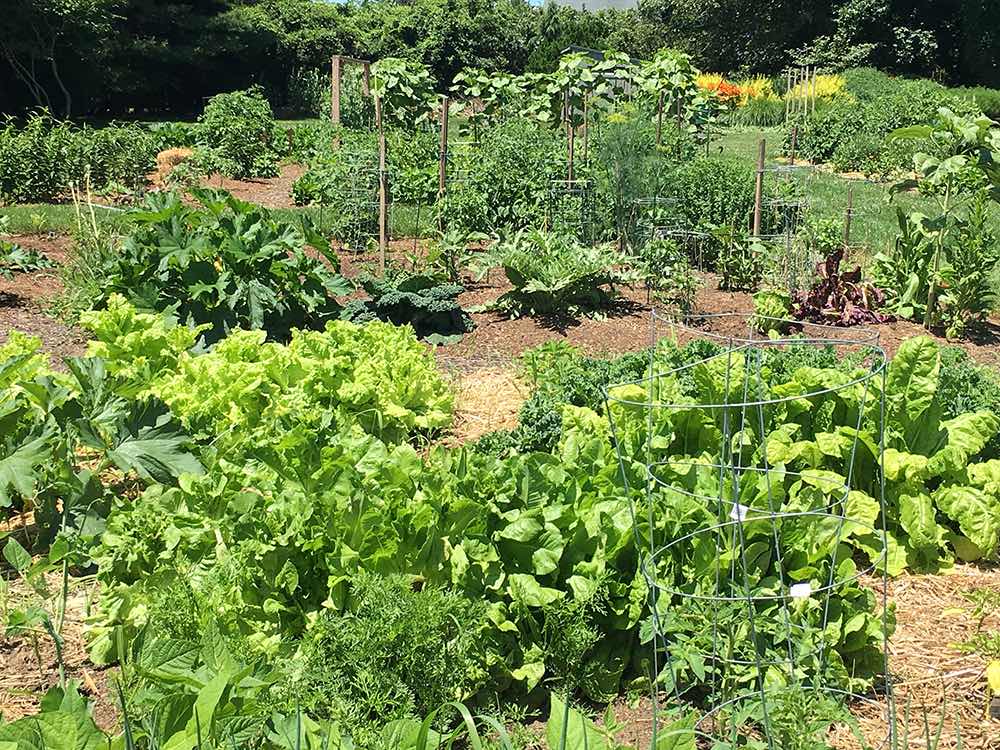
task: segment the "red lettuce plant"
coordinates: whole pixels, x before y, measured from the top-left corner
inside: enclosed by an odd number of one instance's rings
[[[885,294],[869,282],[863,281],[860,266],[848,271],[840,271],[845,249],[839,248],[832,252],[816,266],[816,281],[810,289],[797,292],[793,299],[792,312],[796,319],[836,326],[850,326],[868,323],[882,323],[891,321],[893,317],[879,311],[885,300]]]

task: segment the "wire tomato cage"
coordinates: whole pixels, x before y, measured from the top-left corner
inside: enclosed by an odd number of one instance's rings
[[[888,554],[883,467],[886,358],[875,330],[834,328],[785,320],[788,335],[761,337],[741,314],[666,315],[652,311],[648,368],[645,377],[607,387],[604,399],[622,482],[628,495],[647,614],[641,624],[642,642],[647,646],[654,748],[659,734],[689,734],[730,747],[755,746],[781,750],[783,733],[802,718],[802,706],[821,707],[856,732],[846,708],[863,704],[884,711],[889,730],[880,747],[889,745],[893,721],[887,642],[893,625],[887,601]],[[703,357],[679,364],[676,349],[663,343],[696,340]],[[819,353],[837,367],[814,367]]]

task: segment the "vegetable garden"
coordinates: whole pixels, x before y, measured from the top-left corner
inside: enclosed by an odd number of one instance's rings
[[[687,55],[666,49],[647,62],[611,52],[566,54],[551,73],[496,74],[470,68],[444,83],[414,60],[335,61],[331,119],[279,123],[260,88],[215,95],[195,123],[76,125],[39,114],[8,122],[0,132],[0,516],[2,641],[0,750],[278,748],[706,749],[997,748],[1000,732],[1000,379],[995,316],[1000,275],[1000,128],[968,92],[864,69],[741,79],[700,72]],[[509,420],[486,419],[507,395],[490,378],[498,370],[516,386]]]

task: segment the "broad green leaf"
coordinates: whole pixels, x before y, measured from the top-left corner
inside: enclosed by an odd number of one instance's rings
[[[86,710],[70,712],[60,710],[27,717],[6,725],[0,726],[0,746],[6,743],[11,743],[19,750],[102,750],[107,747],[108,739],[96,726]]]
[[[899,495],[900,519],[901,525],[908,535],[912,546],[919,548],[932,548],[938,546],[939,536],[939,531],[932,500],[930,496],[923,492],[913,492]]]
[[[561,590],[543,587],[534,576],[525,574],[512,574],[508,580],[510,594],[513,599],[527,606],[538,607],[549,605],[565,596],[565,592]]]
[[[9,537],[2,552],[5,559],[19,574],[23,574],[31,565],[32,559],[30,555],[15,538]]]
[[[524,655],[524,661],[522,666],[512,671],[511,675],[516,680],[524,681],[526,690],[530,692],[539,684],[544,676],[545,672],[544,651],[537,645],[533,645]]]
[[[923,479],[926,473],[929,459],[925,456],[903,452],[888,447],[884,453],[884,467],[886,479],[891,482],[911,482]]]
[[[939,346],[929,337],[921,336],[906,340],[901,346],[889,365],[886,381],[886,398],[888,425],[890,429],[899,430],[908,445],[912,445],[917,426],[933,402],[938,386],[940,366]]]
[[[976,488],[965,486],[946,486],[938,489],[933,496],[934,502],[941,511],[951,519],[957,522],[962,533],[988,557],[996,554],[1000,537],[1000,499]]]
[[[46,433],[19,446],[11,453],[0,460],[0,508],[9,507],[12,502],[11,490],[16,496],[25,497],[32,496],[41,471],[49,460],[51,455],[50,441],[51,435]]]
[[[655,750],[696,750],[696,737],[695,726],[697,722],[697,715],[693,711],[683,718],[675,720],[657,729]]]

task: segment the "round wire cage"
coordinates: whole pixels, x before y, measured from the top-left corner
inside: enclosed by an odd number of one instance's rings
[[[596,208],[593,185],[589,179],[560,179],[550,181],[545,222],[550,230],[575,236],[581,243],[590,244],[595,240],[595,214]]]
[[[754,737],[770,750],[780,750],[789,700],[808,695],[837,705],[885,696],[888,727],[891,703],[887,648],[891,626],[885,597],[887,568],[883,463],[883,394],[887,360],[876,331],[839,329],[788,321],[787,335],[764,338],[739,314],[663,316],[653,310],[650,323],[651,349],[646,377],[606,389],[606,408],[641,556],[640,571],[648,593],[649,620],[642,626],[651,650],[649,659],[655,745],[660,715],[695,710],[698,718],[686,731],[732,744]],[[825,349],[849,365],[836,370],[796,369],[789,382],[772,382],[776,351]],[[681,366],[661,366],[657,344],[663,338],[677,342],[679,333],[714,344],[701,360]],[[861,584],[882,578],[881,594]]]

